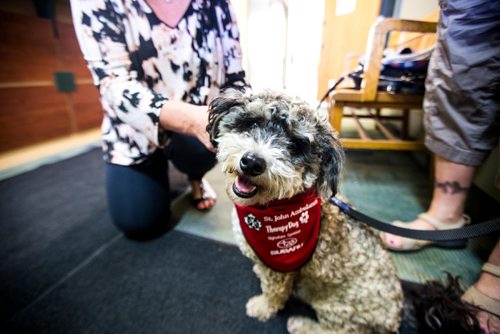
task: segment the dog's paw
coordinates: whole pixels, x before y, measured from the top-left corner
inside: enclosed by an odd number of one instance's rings
[[[262,272],[261,266],[257,265],[259,264],[254,264],[252,268],[253,271],[259,278]]]
[[[247,315],[251,317],[256,318],[261,321],[266,321],[276,314],[279,309],[279,306],[271,305],[268,298],[263,295],[258,295],[250,298],[246,305],[246,311]]]
[[[287,329],[290,334],[305,334],[322,333],[321,329],[317,323],[311,319],[305,317],[299,316],[295,316],[289,318],[287,322]]]

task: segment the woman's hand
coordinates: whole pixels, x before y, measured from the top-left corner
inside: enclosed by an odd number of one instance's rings
[[[208,106],[198,106],[178,101],[167,101],[163,106],[160,115],[160,125],[164,128],[171,131],[193,136],[197,138],[211,151],[216,151],[210,141],[209,135],[206,129],[208,122]]]
[[[189,130],[188,128],[188,133],[197,138],[211,151],[216,151],[211,142],[209,134],[206,129],[208,122],[208,106],[199,106],[196,111],[193,111],[194,124]]]

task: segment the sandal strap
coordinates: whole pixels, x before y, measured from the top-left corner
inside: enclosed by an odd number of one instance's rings
[[[436,228],[436,230],[445,230],[459,228],[463,227],[465,225],[470,223],[470,218],[469,216],[464,214],[457,222],[449,224],[448,223],[444,223],[437,219],[426,213],[423,213],[418,216],[418,218],[430,224]]]
[[[486,262],[482,267],[482,271],[488,273],[492,275],[500,278],[500,266],[498,266],[488,262]]]
[[[465,293],[462,297],[463,300],[469,303],[474,305],[478,308],[498,317],[500,317],[500,301],[492,298],[486,295],[478,290],[472,285]]]
[[[217,198],[217,196],[214,190],[205,178],[201,178],[203,179],[200,182],[200,186],[202,194],[202,199],[206,200],[207,199],[211,199],[216,200]]]

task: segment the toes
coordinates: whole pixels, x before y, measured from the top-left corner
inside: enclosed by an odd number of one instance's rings
[[[216,203],[216,196],[215,192],[204,178],[200,181],[191,181],[192,193],[193,198],[193,202],[198,210],[205,211],[212,208]]]
[[[198,209],[203,210],[208,209],[214,206],[215,205],[215,201],[212,199],[207,199],[200,201],[197,206]]]
[[[389,234],[385,233],[384,236],[384,240],[385,244],[392,247],[399,248],[401,245],[401,238],[399,238],[396,236],[392,234]]]
[[[482,332],[487,333],[500,333],[500,318],[494,316],[486,312],[482,311],[481,311],[477,313],[476,317],[479,323]]]

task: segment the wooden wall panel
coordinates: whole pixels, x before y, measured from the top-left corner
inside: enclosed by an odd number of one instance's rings
[[[323,28],[322,45],[320,60],[318,82],[318,99],[321,99],[328,89],[328,80],[334,80],[335,81],[348,71],[352,70],[356,66],[358,57],[365,53],[369,29],[379,15],[380,11],[381,0],[357,0],[355,11],[348,14],[336,16],[336,0],[327,0],[325,3],[325,12]]]
[[[87,67],[79,46],[73,25],[66,23],[58,23],[58,30],[59,36],[56,41],[64,70],[74,73],[76,79],[91,78],[89,70]]]
[[[72,23],[57,23],[58,36],[55,35],[50,20],[0,11],[0,78],[0,98],[2,102],[0,109],[0,153],[20,148],[99,127],[102,119],[102,109],[97,91],[93,85],[91,76],[81,53]],[[75,79],[76,92],[61,92],[57,90],[54,80],[54,72],[72,72]]]
[[[2,130],[0,132],[0,151],[6,151],[21,147],[38,143],[59,137],[71,134],[71,129],[70,120],[66,103],[65,96],[57,92],[55,87],[22,87],[20,88],[6,88],[0,89],[0,100],[2,104],[0,111],[0,122]]]
[[[88,130],[100,125],[103,117],[103,110],[99,100],[99,96],[97,88],[91,84],[84,85],[78,85],[75,92],[71,93],[71,97],[74,108],[76,124],[78,131]]]
[[[436,33],[421,34],[423,33],[399,32],[392,32],[388,41],[388,47],[398,50],[404,47],[408,47],[416,51],[421,51],[426,49],[436,44],[437,38]],[[440,11],[438,6],[436,9],[428,15],[418,20],[433,22],[438,22]]]
[[[0,83],[6,82],[33,81],[52,80],[54,68],[59,67],[59,61],[55,53],[52,36],[52,26],[49,20],[30,17],[17,14],[0,12],[0,64]]]

